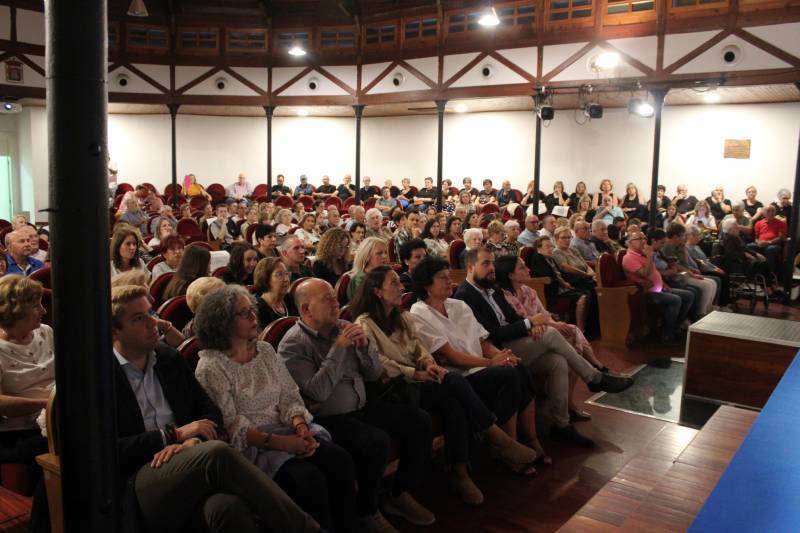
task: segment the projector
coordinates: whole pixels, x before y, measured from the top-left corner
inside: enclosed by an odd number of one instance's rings
[[[541,120],[553,120],[555,113],[554,107],[547,105],[543,105],[538,108],[537,112]]]
[[[16,114],[22,112],[22,107],[19,103],[12,101],[3,101],[2,105],[0,108],[0,113],[5,114]]]
[[[603,117],[603,107],[598,103],[587,103],[584,109],[584,114],[591,119],[599,119]]]

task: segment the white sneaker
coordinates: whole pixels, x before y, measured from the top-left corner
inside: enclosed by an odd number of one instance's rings
[[[419,526],[427,526],[432,525],[435,521],[435,516],[428,510],[420,504],[407,492],[403,492],[398,497],[388,497],[381,507],[383,511],[388,514],[401,517],[410,523]]]

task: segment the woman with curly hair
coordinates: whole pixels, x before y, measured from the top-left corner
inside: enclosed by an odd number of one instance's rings
[[[329,282],[334,287],[339,278],[347,271],[349,267],[347,258],[350,244],[350,236],[347,231],[335,227],[327,230],[322,236],[317,247],[317,254],[312,269],[314,276],[325,280]]]

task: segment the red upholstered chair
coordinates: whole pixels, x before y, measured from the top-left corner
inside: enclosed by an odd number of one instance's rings
[[[199,240],[201,241],[194,241],[187,244],[187,247],[192,246],[197,246],[202,247],[210,251],[214,250],[213,249],[209,243],[205,241]]]
[[[193,314],[188,306],[186,296],[180,295],[172,298],[166,301],[158,308],[157,313],[162,319],[167,320],[172,323],[174,327],[180,331],[193,318]]]
[[[516,189],[512,189],[513,197],[513,201],[517,203],[521,202],[523,196],[522,192]]]
[[[294,201],[291,196],[283,195],[275,198],[274,201],[274,205],[279,208],[283,208],[290,209],[294,206]]]
[[[52,327],[53,325],[53,301],[52,290],[44,287],[42,298],[42,305],[45,310],[45,314],[42,318],[42,323],[46,324]]]
[[[483,215],[490,213],[497,213],[499,210],[499,206],[496,204],[492,203],[488,203],[486,204],[485,204],[481,207],[480,214]]]
[[[347,288],[351,280],[350,274],[343,274],[336,283],[335,290],[337,297],[340,306],[344,306],[348,304]]]
[[[253,235],[254,236],[255,231],[257,228],[257,224],[253,224],[249,225],[245,233],[245,240],[246,242],[251,244],[255,244],[254,239]]]
[[[416,196],[418,192],[418,188],[415,186],[411,185],[409,188],[409,193],[408,193],[411,197]]]
[[[165,197],[170,198],[172,195],[173,188],[171,182],[170,184],[166,185],[164,189],[164,195]],[[182,193],[182,187],[180,184],[176,184],[175,189],[176,193],[179,195],[183,194]]]
[[[388,253],[390,262],[395,263],[399,261],[394,238],[388,240]]]
[[[253,198],[266,197],[268,193],[268,189],[266,184],[258,184],[253,190],[252,196]]]
[[[396,198],[400,194],[401,190],[396,186],[394,186],[394,185],[390,187],[390,194],[392,198]]]
[[[402,301],[401,305],[404,310],[409,311],[412,305],[417,301],[417,295],[413,292],[408,292],[403,294]]]
[[[133,186],[131,184],[127,183],[122,183],[118,184],[115,190],[115,196],[119,195],[123,195],[127,192],[130,192],[135,190]]]
[[[158,192],[154,185],[148,182],[146,182],[142,183],[142,185],[155,194],[158,195]]]
[[[51,274],[51,269],[49,266],[45,266],[30,274],[29,278],[40,282],[44,288],[52,289]]]
[[[298,199],[297,201],[303,204],[304,207],[306,211],[311,211],[313,210],[314,200],[312,196],[306,195],[301,195]]]
[[[340,198],[336,196],[330,196],[325,200],[325,204],[326,208],[332,206],[333,206],[340,210],[342,209],[342,202]]]
[[[11,222],[8,221],[4,219],[0,219],[0,229],[4,229],[11,226],[12,225]]]
[[[226,197],[226,192],[225,187],[218,183],[212,183],[206,190],[207,193],[212,196],[212,201],[215,205],[224,201]]]
[[[528,264],[527,259],[530,254],[535,252],[535,248],[528,246],[523,246],[520,252],[520,256],[523,261],[526,265]]]
[[[341,209],[346,211],[349,207],[355,203],[355,198],[353,197],[348,197],[344,202]]]
[[[156,306],[160,306],[163,301],[162,295],[168,284],[174,275],[174,273],[170,272],[162,275],[152,282],[150,286],[150,294],[153,299]]]
[[[300,318],[293,316],[289,316],[287,317],[279,318],[268,325],[263,331],[258,339],[267,342],[268,342],[276,351],[280,342],[286,333],[296,322]]]
[[[224,274],[228,271],[229,267],[227,266],[222,266],[213,271],[212,276],[215,277],[222,278]]]
[[[196,196],[191,198],[189,202],[192,209],[201,210],[208,201],[204,196]]]
[[[148,271],[152,272],[153,268],[158,264],[165,261],[165,259],[162,255],[158,255],[152,259],[148,262],[147,267]]]
[[[451,196],[455,196],[457,197],[459,193],[459,189],[457,187],[451,186],[448,191],[448,194]]]
[[[179,219],[177,226],[177,232],[181,237],[185,238],[194,237],[202,235],[202,232],[200,227],[196,220],[189,218]]]
[[[459,261],[460,254],[464,250],[466,246],[464,241],[460,239],[455,239],[450,243],[449,250],[449,260],[451,268],[460,268]]]
[[[365,210],[367,210],[374,207],[375,206],[377,201],[374,197],[370,197],[363,202],[363,206]]]
[[[646,312],[643,295],[636,284],[626,280],[621,264],[621,255],[619,261],[612,255],[608,253],[603,253],[600,258],[598,264],[598,285],[596,289],[598,301],[601,336],[604,343],[620,346],[627,346],[637,338],[641,326],[646,324],[646,320],[642,323],[642,317]]]
[[[199,344],[196,337],[190,337],[184,340],[184,342],[179,345],[178,350],[184,360],[189,367],[194,372],[197,366],[199,359]]]

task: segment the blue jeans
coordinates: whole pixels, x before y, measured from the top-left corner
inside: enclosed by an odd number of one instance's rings
[[[647,292],[647,301],[653,303],[663,308],[663,320],[662,339],[667,340],[674,338],[678,332],[677,329],[684,321],[694,301],[694,294],[690,291],[683,289],[672,288],[669,292]]]

